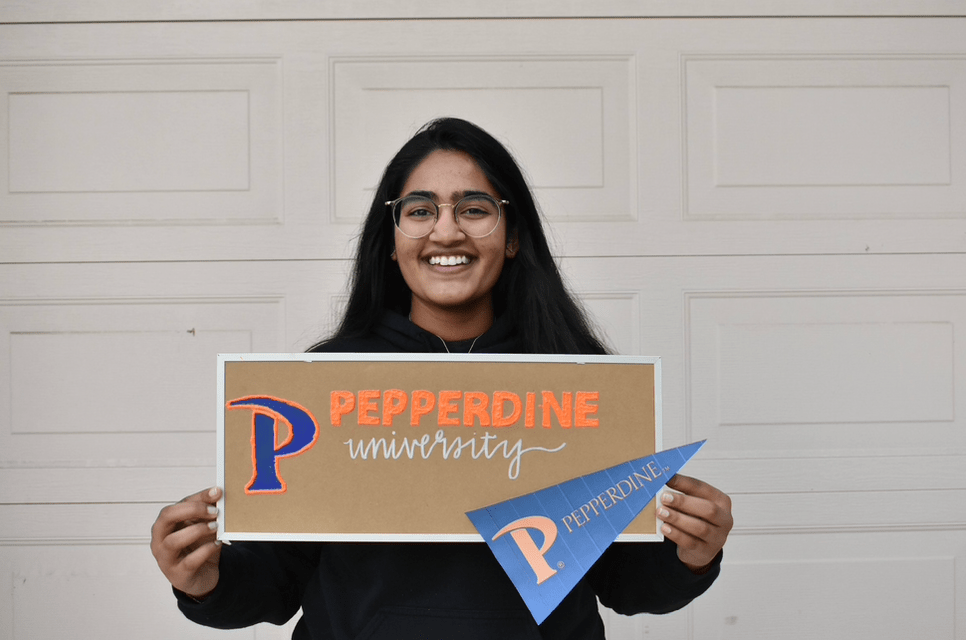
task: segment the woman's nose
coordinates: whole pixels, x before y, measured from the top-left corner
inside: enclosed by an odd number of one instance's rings
[[[456,217],[456,211],[454,205],[448,204],[440,204],[438,218],[432,232],[436,240],[441,241],[452,241],[461,239],[465,235],[458,223]]]

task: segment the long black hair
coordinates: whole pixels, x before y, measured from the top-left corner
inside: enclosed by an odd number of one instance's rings
[[[370,333],[388,309],[404,315],[410,311],[411,294],[398,266],[390,257],[394,247],[394,227],[385,203],[398,197],[408,177],[418,164],[436,150],[459,151],[473,158],[501,197],[511,202],[506,208],[508,238],[516,234],[518,250],[514,258],[507,259],[492,294],[495,316],[509,314],[526,352],[544,354],[603,354],[607,350],[594,334],[583,310],[566,288],[550,250],[533,197],[519,167],[505,147],[488,133],[472,123],[456,118],[440,118],[425,125],[404,145],[386,167],[363,226],[350,282],[350,294],[344,315],[335,333],[329,340],[363,337]]]

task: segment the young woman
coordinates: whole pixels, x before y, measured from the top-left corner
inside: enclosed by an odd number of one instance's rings
[[[192,620],[212,627],[237,628],[265,621],[282,624],[302,608],[294,639],[322,639],[529,638],[592,639],[605,637],[596,600],[623,614],[675,611],[705,591],[718,575],[722,549],[733,522],[729,496],[701,481],[678,474],[660,507],[664,544],[617,543],[611,546],[556,610],[538,627],[486,544],[236,543],[223,549],[213,536],[220,488],[203,491],[162,510],[152,530],[152,550],[162,571],[174,587],[180,609]],[[387,166],[362,231],[346,313],[334,336],[314,346],[312,351],[341,352],[563,353],[597,354],[606,352],[563,283],[549,249],[531,193],[516,163],[499,141],[469,122],[450,118],[430,122],[405,145]]]

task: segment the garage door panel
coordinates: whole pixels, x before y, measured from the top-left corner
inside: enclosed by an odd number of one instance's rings
[[[145,299],[9,301],[2,306],[7,368],[0,379],[5,387],[3,445],[5,459],[33,460],[136,459],[146,462],[174,457],[199,432],[209,432],[214,423],[215,357],[219,352],[264,350],[279,343],[281,299],[201,299],[195,298]]]
[[[714,431],[723,450],[747,452],[779,446],[793,451],[898,450],[931,453],[966,449],[966,439],[955,418],[966,409],[955,372],[966,366],[966,355],[960,343],[966,320],[966,296],[958,292],[908,293],[884,290],[874,292],[776,293],[688,295],[691,417],[696,437]]]
[[[899,21],[830,19],[825,21],[628,19],[579,21],[547,20],[405,21],[56,25],[6,25],[0,43],[0,93],[7,102],[8,136],[0,139],[4,160],[0,252],[19,261],[345,258],[389,154],[422,122],[439,115],[459,115],[480,121],[519,155],[547,217],[554,223],[555,248],[564,255],[690,255],[962,251],[966,221],[963,80],[966,75],[962,21],[934,19]]]
[[[338,220],[345,217],[358,223],[371,202],[374,184],[387,162],[418,126],[436,117],[456,114],[498,134],[527,164],[532,186],[555,207],[545,209],[548,219],[580,222],[635,220],[638,212],[630,177],[636,174],[634,132],[629,127],[633,105],[633,58],[629,56],[486,56],[481,52],[474,56],[435,58],[334,58],[332,62],[333,128],[337,132],[332,150],[334,206]]]
[[[639,341],[641,354],[664,357],[666,410],[683,410],[686,399],[690,435],[707,435],[710,428],[716,437],[729,437],[725,428],[811,424],[880,424],[896,420],[896,414],[885,412],[875,401],[890,401],[881,390],[900,391],[910,402],[895,410],[903,414],[897,421],[929,423],[939,431],[961,420],[963,396],[957,383],[963,355],[959,338],[966,310],[961,275],[966,268],[961,256],[844,256],[566,259],[562,268],[604,332]],[[754,392],[722,377],[729,367],[740,377],[755,375],[761,384],[782,385],[784,380],[842,376],[835,368],[863,375],[860,398],[842,397],[830,410],[790,383],[786,391],[798,402],[795,412],[770,398],[725,398],[722,391],[727,383],[729,396]],[[894,368],[903,363],[928,381],[899,377],[923,392],[926,398],[908,398],[909,390],[897,385],[888,373],[872,366],[875,358],[887,358]],[[640,300],[640,308],[625,302],[611,308],[595,300]],[[684,427],[684,412],[671,414],[670,421]],[[795,358],[785,358],[775,347],[787,348]],[[783,368],[777,382],[768,379],[776,368]],[[758,358],[736,363],[754,350]]]
[[[931,638],[955,638],[956,607],[953,596],[955,583],[955,556],[923,557],[884,557],[804,559],[769,562],[731,562],[710,594],[695,605],[695,637],[758,639],[775,638],[849,637],[867,639],[924,635]]]
[[[963,394],[957,377],[964,365],[960,334],[966,320],[960,274],[966,272],[961,256],[813,256],[809,257],[578,259],[564,261],[566,272],[607,334],[631,336],[640,345],[639,354],[662,357],[665,445],[672,446],[708,437],[709,441],[690,472],[735,495],[738,526],[788,532],[806,528],[811,531],[930,526],[952,529],[963,525],[966,514],[954,507],[966,487]],[[600,304],[611,297],[614,273],[620,273],[624,299],[646,301],[639,310]]]
[[[5,491],[12,502],[34,501],[43,493],[59,501],[115,501],[102,491],[113,481],[120,487],[135,479],[131,469],[147,467],[141,487],[159,480],[157,469],[213,467],[215,459],[216,361],[217,353],[302,351],[327,333],[346,278],[342,264],[179,263],[142,265],[8,265],[0,269],[0,285],[9,296],[0,301],[0,362],[0,471],[13,482],[13,487],[32,485],[28,491]],[[32,484],[48,469],[55,478],[41,488]],[[86,480],[69,487],[71,470],[77,468]],[[123,499],[144,500],[144,492],[133,489]],[[171,499],[181,498],[183,487],[169,494]]]
[[[846,220],[867,217],[883,219],[963,217],[966,206],[966,186],[959,177],[966,155],[955,133],[965,126],[966,58],[958,56],[876,55],[760,55],[754,56],[687,56],[684,62],[686,93],[687,158],[686,219]]]
[[[113,637],[122,626],[126,635],[159,640],[175,637],[193,639],[220,638],[262,640],[290,638],[293,622],[281,628],[268,625],[230,631],[205,628],[188,621],[178,610],[170,587],[158,570],[148,548],[147,538],[137,542],[107,545],[72,542],[39,546],[11,546],[0,543],[0,566],[5,568],[0,583],[0,602],[8,613],[0,623],[0,635],[11,640],[64,637],[65,621],[69,620],[69,635],[76,637]]]

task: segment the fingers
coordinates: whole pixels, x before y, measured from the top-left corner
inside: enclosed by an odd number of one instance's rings
[[[204,490],[186,497],[179,502],[189,502],[198,501],[213,504],[217,503],[221,496],[221,491],[220,487],[211,487],[211,488]]]
[[[151,549],[160,564],[165,563],[172,564],[204,540],[205,536],[214,540],[218,511],[216,507],[199,502],[183,502],[168,506],[162,509],[152,529]]]
[[[215,542],[216,538],[217,521],[213,521],[196,523],[172,533],[164,538],[161,542],[164,552],[176,559],[182,559],[204,543]]]
[[[217,567],[217,555],[220,554],[221,545],[212,536],[208,543],[202,545],[184,557],[180,564],[180,568],[186,577],[192,577],[197,576],[202,568],[213,561]],[[200,595],[211,590],[211,588],[202,588],[201,590],[194,593],[194,595]],[[181,590],[190,593],[193,591],[189,586]]]
[[[662,503],[668,506],[672,505],[674,510],[704,521],[718,527],[726,527],[729,532],[733,524],[733,519],[731,513],[732,505],[730,497],[716,488],[698,479],[678,474],[668,482],[667,486],[681,493],[665,492],[662,497]]]
[[[693,569],[701,568],[710,563],[722,548],[733,525],[730,496],[700,480],[678,474],[667,485],[682,493],[664,492],[658,510],[658,517],[665,522],[661,532],[678,545],[678,555],[683,562]]]
[[[221,489],[214,487],[189,496],[177,503],[163,507],[152,527],[151,549],[162,572],[175,587],[187,593],[200,593],[209,591],[217,581],[217,565],[220,554],[220,542],[216,540],[218,510],[215,504],[221,496]]]
[[[219,565],[221,549],[221,543],[215,540],[214,531],[209,534],[203,534],[196,543],[183,549],[179,561],[169,565],[164,573],[171,584],[181,591],[197,599],[203,598],[213,590],[219,581]],[[202,523],[193,527],[204,527]]]
[[[191,523],[204,520],[209,521],[216,517],[218,512],[214,505],[221,496],[221,490],[216,487],[189,496],[177,503],[164,507],[152,527],[152,543]]]
[[[216,527],[211,526],[215,522],[203,523],[194,524],[178,531],[163,540],[163,554],[168,562],[162,570],[172,583],[183,591],[190,592],[197,573],[214,554],[220,550],[220,542],[216,540]]]
[[[681,497],[673,494],[665,494],[662,498],[662,505],[658,510],[658,515],[664,522],[662,529],[666,536],[671,537],[680,547],[700,554],[703,543],[713,544],[718,536],[716,535],[715,526],[705,519],[682,510]],[[676,500],[678,509],[673,509],[671,499]],[[713,553],[709,553],[710,557],[708,561],[718,552],[716,548]]]
[[[713,486],[698,479],[680,474],[675,474],[667,484],[670,488],[685,494],[706,498],[711,500],[728,499],[728,496]]]

